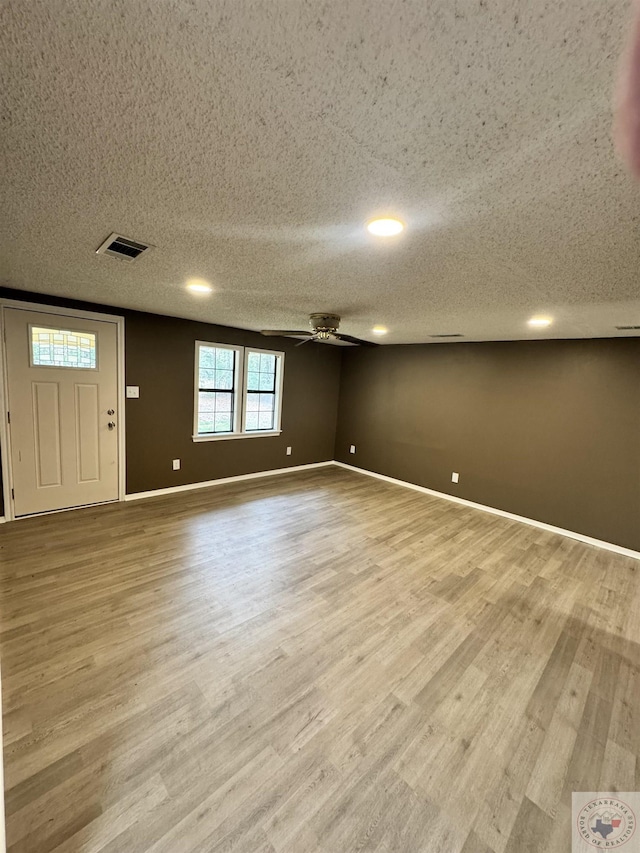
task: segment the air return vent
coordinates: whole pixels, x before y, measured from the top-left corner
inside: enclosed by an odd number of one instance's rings
[[[615,327],[617,330],[624,331],[631,331],[640,330],[640,325],[618,325]]]
[[[459,338],[465,336],[460,333],[443,333],[441,334],[433,334],[429,336],[432,338],[440,339],[453,338]]]
[[[124,237],[113,232],[96,251],[96,254],[102,254],[126,262],[132,262],[151,248],[148,244],[144,244]]]

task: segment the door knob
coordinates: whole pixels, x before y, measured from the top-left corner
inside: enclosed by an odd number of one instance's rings
[[[113,430],[114,429],[116,425],[115,422],[112,421],[107,424],[109,430]]]
[[[111,416],[112,415],[114,414],[114,410],[112,409],[108,409],[107,412],[107,414]]]

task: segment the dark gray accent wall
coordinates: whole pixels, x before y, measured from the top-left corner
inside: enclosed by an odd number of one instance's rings
[[[331,460],[334,451],[341,353],[338,348],[315,344],[295,348],[296,341],[283,338],[266,338],[258,333],[164,316],[54,298],[40,294],[0,288],[0,297],[125,316],[125,362],[126,384],[140,385],[140,398],[126,401],[127,492],[131,493],[298,465]],[[282,435],[193,443],[193,428],[194,356],[196,340],[252,346],[285,351],[282,427]],[[181,458],[182,470],[172,471],[172,458]],[[286,456],[287,445],[292,446],[292,456]]]
[[[640,338],[567,341],[546,341],[395,346],[344,351],[335,458],[360,467],[640,551]],[[452,471],[460,472],[460,484],[451,483]],[[350,444],[356,444],[356,456],[349,454]]]

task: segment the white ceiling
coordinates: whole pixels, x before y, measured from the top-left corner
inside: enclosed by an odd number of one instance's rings
[[[621,0],[428,0],[262,0],[8,0],[0,13],[4,142],[1,281],[9,286],[249,328],[303,328],[310,311],[342,313],[342,331],[367,338],[374,323],[389,326],[388,343],[428,341],[431,334],[459,332],[472,340],[616,335],[615,324],[640,324],[640,190],[614,156],[610,133],[612,89],[628,24],[629,5]],[[131,266],[93,253],[112,231],[158,247]],[[387,242],[368,236],[363,223],[375,213],[396,213],[408,223],[404,236]],[[185,293],[184,282],[192,275],[210,280],[216,293],[203,299]],[[549,332],[530,332],[525,320],[538,312],[556,318]]]

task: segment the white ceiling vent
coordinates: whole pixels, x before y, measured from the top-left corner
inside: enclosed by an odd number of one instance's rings
[[[113,232],[100,246],[96,251],[96,254],[102,254],[121,261],[132,262],[152,248],[150,245],[131,240]]]
[[[440,334],[433,334],[428,337],[439,339],[450,338],[459,338],[465,336],[461,333],[442,333]]]
[[[631,331],[640,330],[640,325],[618,325],[615,327],[617,330],[624,331]]]

